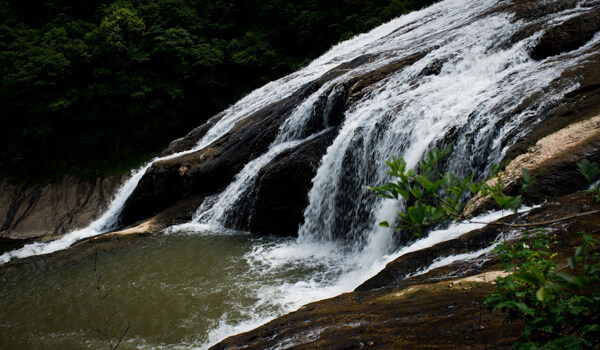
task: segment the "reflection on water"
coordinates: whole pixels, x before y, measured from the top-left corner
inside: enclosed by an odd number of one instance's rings
[[[292,310],[307,302],[336,294],[338,288],[327,290],[343,272],[330,248],[310,249],[299,247],[293,240],[276,238],[255,238],[245,235],[194,235],[178,234],[141,240],[134,245],[99,254],[98,269],[103,275],[102,286],[113,291],[106,303],[109,312],[117,311],[114,321],[114,333],[128,321],[132,325],[121,348],[152,348],[163,346],[171,348],[196,346],[203,347],[228,335],[250,328],[278,315]],[[106,346],[105,340],[90,327],[88,320],[97,325],[101,324],[93,270],[93,256],[53,271],[30,264],[3,274],[1,285],[0,348],[14,349],[23,348],[100,348]]]

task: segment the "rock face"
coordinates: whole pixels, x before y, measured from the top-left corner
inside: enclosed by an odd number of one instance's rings
[[[0,230],[0,237],[10,239],[23,239],[44,237],[53,238],[76,228],[85,227],[105,210],[113,195],[125,180],[125,176],[115,176],[106,178],[102,180],[98,179],[93,183],[67,176],[57,181],[40,183],[32,186],[14,185],[5,180],[0,182],[0,218],[2,218]]]
[[[179,139],[172,141],[166,149],[162,152],[160,156],[167,156],[176,153],[188,150],[193,148],[197,143],[210,129],[213,126],[223,117],[224,113],[219,113],[211,118],[207,121],[198,127],[194,129],[185,136]]]
[[[568,20],[550,29],[544,33],[539,42],[532,50],[532,57],[537,60],[541,60],[551,56],[577,49],[585,44],[594,36],[596,32],[600,31],[600,11],[589,12]]]
[[[401,256],[387,265],[385,269],[352,292],[304,306],[297,311],[283,316],[251,331],[230,337],[215,345],[210,349],[258,349],[292,347],[296,349],[495,349],[509,349],[522,330],[518,323],[506,324],[502,322],[504,314],[489,311],[482,303],[483,297],[493,289],[495,279],[504,274],[498,265],[497,259],[489,256],[469,261],[461,261],[412,277],[406,277],[421,266],[438,258],[459,254],[486,246],[502,231],[508,231],[506,227],[491,225],[461,237],[418,251]],[[502,220],[511,223],[535,222],[556,219],[575,214],[596,211],[600,208],[586,192],[580,192],[560,198],[524,215],[508,217]],[[600,237],[600,212],[548,225],[557,236],[556,258],[559,263],[566,267],[566,259],[580,243],[574,232],[584,231],[596,237]]]
[[[298,227],[303,222],[303,212],[308,203],[307,195],[312,185],[312,180],[315,175],[323,155],[338,131],[335,127],[318,137],[299,146],[281,153],[260,171],[255,187],[239,201],[240,206],[234,208],[236,213],[235,220],[229,223],[232,227],[261,235],[268,235],[293,236],[297,235]]]
[[[534,145],[529,147],[526,152],[518,156],[510,162],[502,173],[503,179],[507,185],[505,192],[511,195],[522,194],[526,203],[533,204],[540,203],[549,198],[565,195],[581,190],[589,186],[584,177],[578,172],[576,163],[584,159],[591,161],[600,162],[600,115],[574,124],[541,139]],[[497,208],[490,197],[484,198],[477,197],[472,200],[466,210],[466,216],[476,215],[484,211]],[[521,168],[525,168],[532,174],[537,175],[533,183],[525,192],[521,192]]]

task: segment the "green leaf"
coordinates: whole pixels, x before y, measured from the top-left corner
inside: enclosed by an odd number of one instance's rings
[[[549,294],[548,290],[544,287],[543,286],[539,288],[536,293],[536,298],[540,301],[545,303],[548,298]]]
[[[574,276],[573,281],[573,285],[574,283],[577,287],[582,288],[588,285],[588,281],[586,277],[582,275],[577,275],[579,276]]]
[[[573,283],[574,278],[572,275],[565,273],[561,272],[557,272],[556,275],[564,280],[568,283],[574,284]]]
[[[521,168],[522,178],[523,179],[522,184],[522,190],[524,191],[526,190],[532,185],[533,181],[537,175],[533,176],[532,176],[527,169],[523,168]]]
[[[500,164],[492,164],[490,167],[490,179],[496,177],[502,168]]]
[[[528,273],[524,272],[516,272],[511,276],[515,279],[522,282],[533,284],[538,284],[539,282],[538,278],[533,274]]]
[[[523,182],[528,184],[531,183],[532,178],[528,170],[524,168],[521,168],[522,175],[523,181]]]
[[[415,206],[412,206],[407,209],[407,212],[412,222],[419,224],[422,224],[425,215],[424,210],[424,208]]]
[[[471,183],[469,187],[472,194],[475,195],[480,192],[481,186],[481,185],[475,183]]]
[[[577,163],[577,166],[579,171],[586,179],[589,183],[593,183],[596,179],[600,173],[600,170],[598,166],[595,162],[590,162],[586,159],[582,160],[582,161]]]
[[[423,194],[421,190],[418,188],[413,188],[411,191],[411,192],[416,199],[421,199]]]

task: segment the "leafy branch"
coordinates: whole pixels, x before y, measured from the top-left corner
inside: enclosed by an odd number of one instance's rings
[[[485,297],[484,302],[490,309],[506,312],[508,321],[523,321],[524,329],[519,339],[514,345],[520,349],[583,349],[592,348],[600,342],[600,292],[597,287],[600,282],[600,254],[589,249],[598,246],[598,240],[584,233],[579,233],[582,238],[582,244],[576,248],[573,256],[568,258],[568,267],[561,269],[553,259],[558,255],[550,250],[557,243],[554,236],[549,237],[544,230],[539,229],[537,233],[526,232],[523,239],[514,245],[504,241],[494,249],[494,253],[499,254],[506,271],[512,273],[504,277],[499,277],[495,289]]]
[[[512,196],[505,193],[506,185],[501,172],[501,166],[493,165],[490,170],[491,175],[487,181],[474,182],[472,174],[462,178],[450,171],[443,173],[437,171],[437,165],[451,150],[451,144],[441,149],[435,147],[427,152],[423,160],[419,161],[418,166],[414,169],[407,169],[407,164],[403,158],[393,158],[385,163],[391,171],[387,172],[396,180],[379,186],[366,187],[380,197],[399,200],[404,199],[406,203],[406,209],[397,213],[397,222],[393,225],[386,221],[381,222],[380,226],[392,228],[399,231],[407,230],[413,232],[417,236],[421,236],[428,229],[433,226],[449,220],[458,220],[463,219],[473,223],[489,224],[513,227],[530,227],[546,225],[600,212],[596,210],[563,217],[551,220],[521,224],[515,224],[500,222],[488,223],[473,221],[463,215],[469,200],[473,196],[489,197],[503,210],[510,210],[517,213],[523,202],[522,194]],[[596,163],[584,160],[577,164],[579,171],[589,183],[594,183],[600,174],[600,169]],[[522,181],[521,186],[523,191],[527,190],[534,182],[538,174],[532,175],[526,168],[521,168]],[[600,204],[600,186],[596,185],[589,191]]]

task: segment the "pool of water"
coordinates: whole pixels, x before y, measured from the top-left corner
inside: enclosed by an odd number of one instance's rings
[[[132,245],[98,254],[97,269],[102,276],[101,285],[106,291],[112,291],[106,302],[107,313],[117,312],[111,323],[113,338],[130,323],[130,327],[120,348],[204,348],[230,335],[253,328],[272,318],[293,310],[308,302],[331,296],[355,287],[358,282],[340,283],[340,278],[352,269],[339,261],[348,255],[341,247],[325,244],[299,244],[293,239],[257,238],[242,234],[191,234],[179,233],[143,239]],[[31,262],[1,275],[0,294],[0,348],[12,349],[33,348],[64,349],[105,348],[107,340],[89,325],[103,326],[96,287],[93,256],[74,263],[51,269]]]
[[[304,304],[350,291],[382,269],[386,263],[398,257],[460,236],[502,216],[503,212],[491,212],[475,218],[473,222],[460,222],[435,231],[390,254],[389,232],[374,234],[364,248],[358,251],[340,243],[330,242],[300,242],[292,238],[257,237],[229,231],[216,233],[210,230],[166,234],[137,240],[131,245],[103,252],[98,255],[96,266],[101,276],[101,287],[110,292],[105,308],[109,315],[115,312],[111,332],[115,338],[129,324],[121,349],[174,349],[205,348],[229,336],[252,329],[278,316],[297,309]],[[90,349],[107,348],[107,340],[91,327],[103,327],[97,292],[93,255],[80,260],[49,265],[43,258],[24,260],[15,266],[0,271],[0,349]],[[479,251],[465,256],[440,257],[435,266],[479,256]]]

